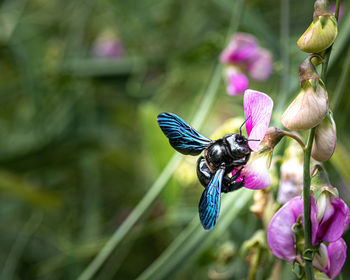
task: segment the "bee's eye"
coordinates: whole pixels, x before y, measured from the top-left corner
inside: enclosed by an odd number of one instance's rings
[[[237,143],[241,144],[242,142],[243,144],[243,139],[240,137],[237,138]]]

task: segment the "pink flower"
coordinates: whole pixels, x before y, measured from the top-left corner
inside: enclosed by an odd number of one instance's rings
[[[260,141],[250,141],[249,146],[253,151],[249,160],[243,169],[239,178],[238,181],[243,180],[243,175],[245,179],[244,186],[249,189],[264,189],[270,185],[270,179],[268,169],[270,154],[269,152],[260,152],[261,148],[259,145],[263,139],[268,129],[273,107],[273,101],[269,96],[261,92],[248,89],[245,91],[244,98],[244,109],[246,121],[246,126],[248,137]],[[234,175],[238,170],[234,170],[232,174]]]
[[[243,92],[248,86],[248,80],[243,71],[249,74],[253,79],[261,81],[268,79],[271,74],[273,66],[272,56],[270,52],[265,49],[260,48],[256,40],[252,35],[245,33],[236,33],[229,44],[220,56],[220,61],[223,63],[228,65],[228,69],[225,71],[226,81],[228,85],[227,90],[230,95],[237,95]]]
[[[249,142],[249,147],[254,151],[259,151],[259,146],[265,135],[269,125],[272,113],[273,105],[273,100],[267,95],[261,92],[255,91],[249,89],[245,91],[244,98],[244,110],[245,118],[249,118],[246,123],[246,128],[249,138],[260,140],[258,141],[253,141]]]
[[[246,33],[237,33],[233,36],[231,41],[224,51],[220,54],[220,62],[228,64],[235,64],[243,62],[255,56],[258,51],[258,44],[253,36]]]
[[[328,253],[329,261],[327,267],[324,260],[326,253],[322,251],[319,252],[319,256],[314,263],[315,267],[329,275],[333,276],[338,274],[345,260],[345,254],[346,246],[342,241],[338,242],[349,224],[349,210],[345,203],[338,197],[333,194],[330,199],[328,194],[321,194],[316,201],[313,195],[310,196],[311,210],[311,223],[312,245],[315,246],[319,244],[324,247],[321,242],[329,242]],[[299,219],[303,222],[303,200],[301,195],[292,199],[277,211],[270,223],[267,234],[267,242],[273,254],[277,257],[292,262],[299,257],[296,246],[295,234],[293,232],[293,227]],[[344,250],[342,251],[339,249],[341,246]]]
[[[106,31],[105,30],[95,41],[93,47],[93,53],[96,57],[105,58],[119,58],[123,56],[124,56],[125,51],[123,46],[121,42],[112,32]]]
[[[227,82],[227,91],[229,95],[234,96],[243,94],[244,91],[248,88],[249,82],[247,77],[235,67],[229,67],[225,70],[225,74]]]
[[[339,9],[338,21],[339,23],[344,13],[344,4],[340,4]],[[331,9],[334,14],[336,9],[336,4],[331,4]]]
[[[329,242],[333,242],[339,239],[343,234],[347,228],[349,224],[350,220],[350,213],[348,207],[343,200],[327,191],[324,191],[317,200],[318,219],[319,225],[315,242],[318,243],[322,241]]]
[[[329,243],[328,247],[323,243],[321,244],[319,249],[315,256],[313,263],[314,267],[316,267],[320,271],[324,273],[331,279],[335,279],[340,272],[345,262],[346,258],[346,254],[347,246],[344,240],[341,238],[336,241]]]
[[[292,199],[279,209],[273,217],[268,228],[267,236],[267,240],[269,247],[274,255],[279,258],[285,260],[289,262],[293,262],[297,258],[296,249],[296,243],[292,229],[293,225],[297,223],[299,217],[303,215],[303,198],[299,196]],[[313,196],[311,196],[311,216],[312,234],[312,244],[316,239],[316,235],[318,227],[317,214],[316,202]]]
[[[263,81],[268,79],[270,76],[272,72],[273,68],[273,63],[272,56],[270,52],[264,49],[259,49],[259,52],[247,62],[247,71],[250,76],[254,79],[259,81]]]

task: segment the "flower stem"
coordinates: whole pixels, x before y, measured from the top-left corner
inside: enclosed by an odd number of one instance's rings
[[[257,248],[257,250],[254,255],[253,258],[251,266],[249,273],[248,280],[255,280],[260,260],[261,259],[262,249],[259,245]]]
[[[311,180],[310,175],[310,159],[313,141],[315,133],[315,127],[310,130],[307,144],[306,148],[304,152],[304,186],[303,190],[304,204],[304,230],[305,246],[305,250],[303,256],[305,263],[305,268],[306,280],[310,280],[314,279],[314,276],[312,262],[313,255],[312,253],[311,230],[311,222],[310,215],[311,211],[310,198],[310,184]]]
[[[304,151],[304,186],[303,190],[304,202],[304,230],[305,246],[303,256],[305,263],[305,274],[307,280],[314,280],[314,275],[312,263],[313,255],[312,249],[311,230],[311,222],[310,215],[311,211],[310,198],[310,184],[311,180],[310,175],[310,161],[312,146],[314,138],[316,126],[310,130],[307,145]],[[330,56],[332,49],[333,44],[325,51],[324,56],[324,61],[322,64],[321,80],[325,83],[327,73],[327,69]],[[339,8],[340,0],[336,0],[336,11],[335,16],[338,21]]]
[[[302,148],[304,151],[306,148],[306,147],[304,143],[299,136],[293,133],[287,131],[283,131],[283,133],[284,135],[289,137],[297,141],[298,143]]]

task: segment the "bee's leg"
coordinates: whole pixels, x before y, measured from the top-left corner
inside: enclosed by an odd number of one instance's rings
[[[209,168],[207,165],[203,156],[202,156],[198,158],[197,165],[197,175],[200,182],[205,188],[207,187],[210,181],[213,174],[211,173]]]
[[[223,177],[222,192],[227,193],[227,192],[231,192],[240,188],[244,186],[245,180],[245,179],[244,175],[242,181],[238,182],[235,182],[239,177],[243,168],[242,166],[232,177],[229,177],[227,174]]]
[[[236,166],[240,166],[245,165],[248,161],[250,157],[250,154],[246,156],[243,158],[234,160],[230,163]]]

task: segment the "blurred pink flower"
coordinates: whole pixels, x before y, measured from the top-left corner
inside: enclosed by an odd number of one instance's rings
[[[223,63],[228,65],[228,70],[225,71],[225,75],[227,84],[227,92],[231,95],[237,95],[243,92],[248,86],[248,80],[243,72],[245,72],[254,79],[261,81],[268,79],[272,72],[273,68],[273,62],[271,53],[265,49],[260,48],[254,36],[246,33],[236,33],[232,38],[229,44],[220,55],[220,61]],[[232,68],[235,68],[235,73],[232,73]],[[230,72],[231,78],[226,78]]]
[[[93,45],[93,52],[94,56],[102,58],[118,58],[123,57],[125,52],[123,44],[121,42],[116,36],[109,32],[104,32],[106,33],[101,34],[95,41]]]
[[[249,82],[247,77],[238,69],[234,67],[229,67],[225,70],[225,74],[227,82],[227,91],[229,95],[234,96],[243,94],[244,91],[248,88]]]
[[[230,43],[220,55],[220,62],[227,64],[236,64],[247,61],[253,57],[258,53],[259,49],[258,44],[253,36],[249,34],[245,33],[237,33],[233,35]]]
[[[250,76],[254,79],[259,81],[263,81],[268,79],[270,76],[272,72],[273,68],[273,63],[272,56],[270,52],[264,49],[259,49],[259,51],[255,56],[250,59],[249,60],[247,64],[247,71]]]
[[[339,11],[338,20],[339,23],[344,13],[344,11],[345,7],[343,3],[341,3],[339,7]],[[336,4],[331,4],[331,9],[334,14],[336,9]]]

